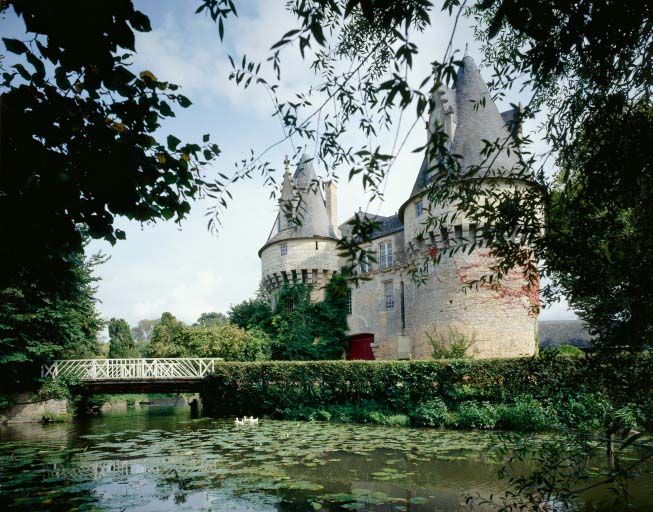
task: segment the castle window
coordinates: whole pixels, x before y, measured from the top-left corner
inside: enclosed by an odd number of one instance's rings
[[[417,217],[421,217],[423,213],[423,203],[424,202],[420,201],[416,204],[416,215]]]
[[[349,312],[346,314],[351,315],[352,313],[352,289],[348,287],[346,297],[347,310]]]
[[[315,241],[315,250],[318,250],[318,241]]]
[[[462,225],[457,225],[455,226],[454,227],[454,232],[455,242],[458,244],[462,244],[463,240],[463,234]]]
[[[366,254],[362,254],[360,260],[360,269],[361,273],[366,273],[370,271],[371,270],[371,266],[368,255]]]
[[[287,255],[288,249],[287,245],[288,244],[284,243],[280,245],[280,255],[283,256]]]
[[[287,314],[291,314],[294,309],[294,302],[293,298],[287,298],[285,304],[286,315]]]
[[[379,244],[379,264],[381,269],[392,267],[393,265],[392,241],[387,241]]]
[[[449,243],[450,245],[449,238],[449,233],[447,229],[448,228],[441,228],[442,246],[443,250],[449,248]]]
[[[383,283],[384,287],[384,305],[386,310],[393,309],[395,304],[393,282],[391,281],[387,281]]]
[[[473,244],[475,244],[477,240],[477,224],[470,224],[469,227],[469,242]]]
[[[404,284],[403,280],[400,283],[400,303],[401,319],[402,329],[406,329],[405,307],[404,294],[405,296]]]

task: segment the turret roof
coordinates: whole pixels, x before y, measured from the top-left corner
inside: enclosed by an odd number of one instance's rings
[[[507,137],[516,133],[514,122],[516,115],[515,108],[500,114],[472,57],[466,55],[459,70],[452,90],[445,86],[442,91],[438,91],[445,104],[445,108],[451,109],[455,125],[451,147],[451,153],[461,156],[459,160],[463,171],[467,170],[471,167],[480,167],[473,177],[509,176],[521,170],[518,153],[511,148],[510,153],[496,150],[488,157],[484,155],[485,141],[502,143]],[[425,156],[411,194],[411,198],[423,190],[428,185],[430,167],[427,156]],[[431,120],[428,129],[433,129],[434,124]]]
[[[291,179],[288,171],[284,177],[281,195],[281,202],[287,204],[285,208],[292,207],[298,221],[296,225],[279,230],[279,216],[283,214],[284,209],[282,206],[276,218],[274,226],[267,241],[265,246],[273,242],[289,239],[304,238],[335,238],[330,227],[326,204],[323,198],[319,181],[315,172],[311,157],[304,153]]]

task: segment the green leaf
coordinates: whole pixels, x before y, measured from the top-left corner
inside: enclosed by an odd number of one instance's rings
[[[28,50],[27,46],[22,42],[16,39],[2,38],[6,48],[9,52],[17,54],[22,54],[27,52]]]
[[[58,67],[55,71],[55,77],[58,88],[66,90],[72,86],[71,85],[68,79],[65,71],[63,67]]]
[[[175,151],[180,143],[182,141],[173,135],[168,135],[167,140],[167,146],[170,151]]]
[[[177,100],[179,104],[182,108],[188,108],[192,103],[188,98],[182,95],[177,95]]]
[[[39,58],[31,52],[27,52],[27,61],[34,67],[35,73],[38,78],[45,78],[45,67]]]
[[[19,73],[23,79],[30,81],[31,79],[31,75],[25,68],[22,64],[16,64],[12,66],[12,67],[16,69]]]
[[[202,138],[205,143],[209,141],[210,135],[208,134],[204,134]]]

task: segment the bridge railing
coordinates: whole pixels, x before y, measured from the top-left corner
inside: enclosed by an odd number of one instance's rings
[[[74,360],[56,360],[51,365],[42,365],[42,377],[54,379],[64,377],[70,377],[88,381],[99,380],[131,380],[150,379],[154,380],[173,379],[194,379],[201,378],[214,371],[216,362],[223,361],[219,358],[146,358],[142,359],[130,358],[126,359],[96,359]]]

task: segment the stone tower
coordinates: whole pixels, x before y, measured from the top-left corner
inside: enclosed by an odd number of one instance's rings
[[[259,251],[262,265],[262,274],[263,284],[268,291],[275,291],[286,283],[303,283],[316,285],[314,290],[315,298],[319,298],[321,288],[340,267],[336,246],[340,233],[334,219],[337,219],[335,183],[331,182],[323,184],[318,181],[311,158],[303,154],[294,174],[290,173],[289,163],[286,159],[286,168],[281,189],[278,212],[268,240]],[[323,185],[326,190],[327,201],[323,198],[322,191]]]
[[[519,268],[504,277],[501,286],[484,285],[464,291],[465,285],[488,273],[494,257],[481,238],[482,230],[452,206],[439,207],[429,204],[428,187],[438,185],[427,151],[410,195],[395,215],[386,217],[360,211],[355,214],[375,221],[379,225],[364,248],[376,255],[376,261],[359,262],[357,272],[366,279],[351,287],[348,297],[348,324],[351,342],[349,356],[359,358],[394,359],[423,359],[432,357],[434,333],[459,332],[473,342],[467,353],[473,357],[515,357],[532,355],[536,349],[538,291],[529,288]],[[348,261],[338,257],[336,247],[339,237],[348,235],[351,228],[346,222],[337,227],[336,192],[334,183],[319,184],[310,158],[304,155],[292,176],[287,165],[282,185],[278,214],[268,240],[260,250],[263,284],[271,292],[288,283],[316,283],[314,298],[319,298],[321,286]],[[447,87],[435,93],[428,129],[431,133],[438,126],[445,127],[452,154],[460,155],[463,171],[472,167],[479,169],[466,179],[474,180],[481,190],[515,190],[533,185],[515,175],[521,168],[518,153],[500,152],[487,166],[483,155],[484,141],[504,140],[514,135],[515,110],[499,113],[472,57],[466,56],[452,88]],[[442,257],[438,265],[428,265],[425,281],[418,284],[410,275],[416,256],[440,253]],[[470,253],[461,250],[450,256],[445,249],[475,241],[477,248]],[[447,214],[448,224],[434,228],[427,221],[429,214],[436,217]]]
[[[451,206],[442,208],[429,204],[426,189],[437,177],[431,175],[427,152],[410,197],[400,208],[399,217],[404,226],[404,242],[432,254],[460,244],[475,242],[480,246],[469,255],[463,250],[450,257],[444,253],[425,286],[407,289],[414,297],[406,299],[414,305],[406,310],[407,324],[416,327],[411,334],[414,355],[420,357],[429,351],[427,336],[430,327],[445,330],[452,328],[468,333],[475,341],[470,354],[479,357],[531,356],[536,350],[537,309],[537,291],[529,289],[520,269],[514,269],[499,286],[484,284],[463,294],[462,287],[488,273],[493,260],[490,249],[483,246],[479,227],[464,217]],[[488,158],[482,155],[485,141],[506,140],[514,132],[511,123],[517,113],[513,109],[500,114],[473,59],[466,55],[452,89],[446,88],[436,93],[434,100],[435,107],[430,116],[429,131],[435,129],[436,123],[443,127],[448,136],[451,152],[460,156],[462,173],[473,167],[479,170],[469,179],[477,180],[481,190],[491,187],[495,190],[527,187],[531,184],[515,176],[521,169],[518,153],[501,151]],[[448,214],[449,225],[425,234],[425,213],[429,210],[434,217]]]

